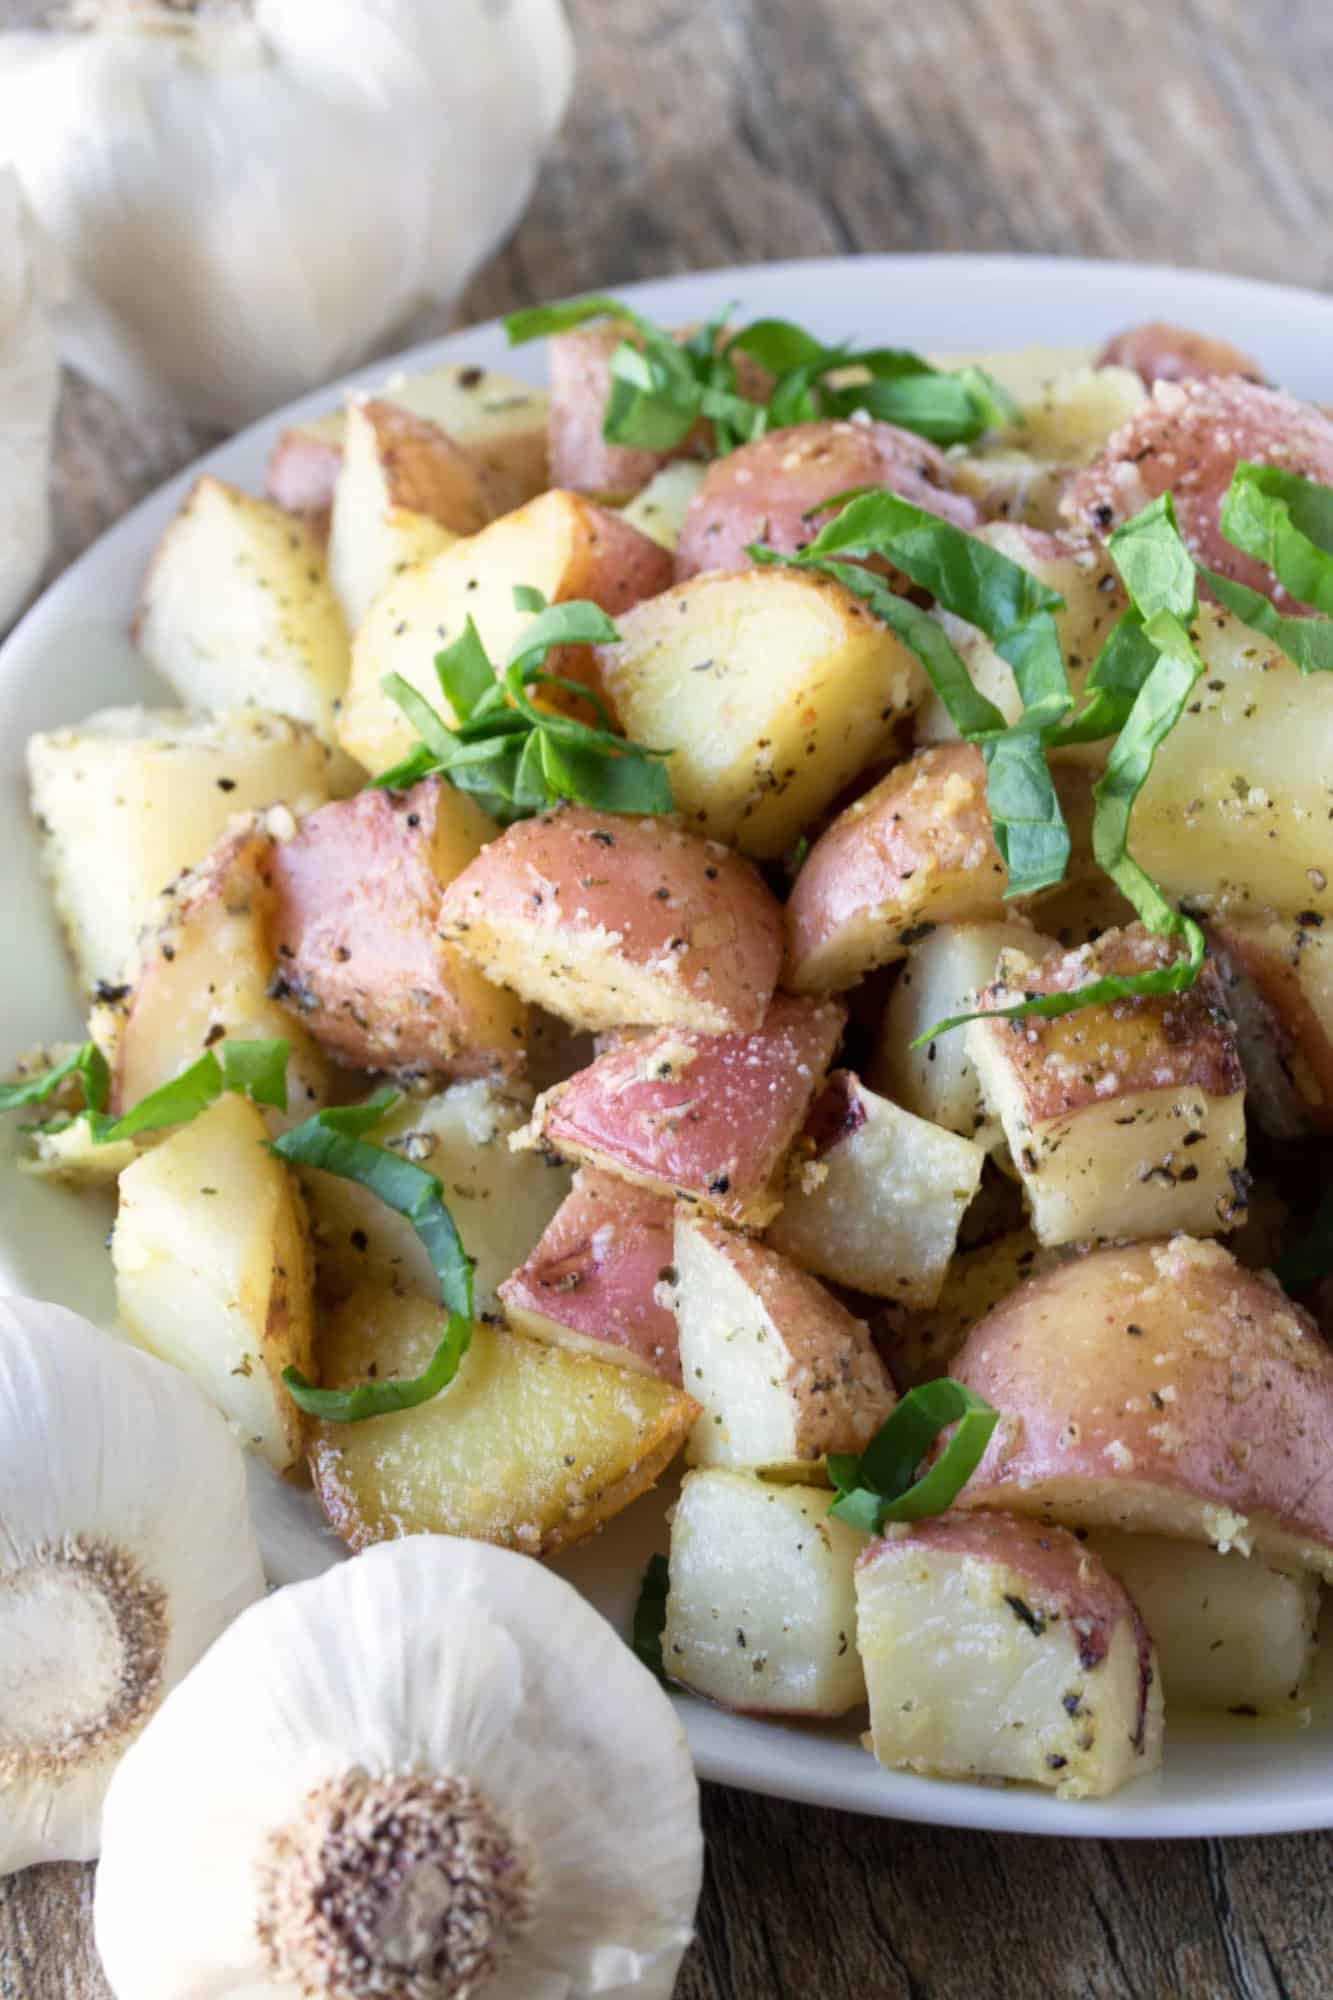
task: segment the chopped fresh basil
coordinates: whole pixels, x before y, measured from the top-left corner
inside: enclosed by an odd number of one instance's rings
[[[1219,601],[1247,626],[1269,640],[1298,666],[1302,673],[1333,672],[1333,617],[1283,615],[1278,612],[1270,599],[1246,585],[1205,568],[1202,572]]]
[[[64,1076],[76,1068],[84,1078],[86,1107],[83,1113],[93,1143],[101,1145],[132,1138],[141,1133],[187,1123],[212,1105],[225,1091],[249,1096],[254,1102],[286,1110],[287,1100],[286,1075],[289,1047],[286,1039],[224,1040],[119,1117],[111,1117],[104,1109],[109,1091],[109,1077],[102,1054],[89,1042],[59,1069]],[[44,1134],[66,1129],[73,1120],[58,1119],[28,1129]],[[52,1070],[45,1081],[57,1076]]]
[[[108,1067],[100,1050],[90,1039],[46,1071],[0,1085],[0,1113],[43,1102],[54,1094],[67,1079],[77,1076],[81,1083],[85,1107],[91,1111],[103,1111],[109,1094],[110,1082]]]
[[[1281,467],[1239,461],[1220,512],[1221,533],[1234,547],[1269,567],[1291,597],[1325,614],[1333,613],[1333,489]]]
[[[411,1407],[434,1398],[453,1380],[471,1341],[473,1321],[473,1263],[466,1253],[444,1199],[441,1180],[395,1152],[367,1141],[365,1136],[398,1101],[398,1093],[386,1088],[362,1105],[322,1110],[272,1143],[272,1150],[290,1164],[314,1167],[359,1184],[410,1222],[428,1251],[448,1314],[445,1332],[426,1370],[415,1378],[360,1383],[349,1389],[318,1389],[295,1367],[284,1369],[283,1382],[300,1409],[326,1422],[354,1422]]]
[[[899,1402],[861,1455],[830,1455],[826,1462],[829,1475],[839,1494],[830,1511],[836,1517],[867,1534],[878,1534],[888,1522],[918,1520],[948,1511],[979,1464],[1000,1414],[972,1390],[948,1377],[915,1387]],[[950,1425],[958,1426],[941,1455],[922,1473],[920,1467],[939,1434]]]
[[[666,1681],[663,1651],[663,1643],[669,1587],[669,1564],[664,1554],[656,1553],[648,1559],[633,1617],[631,1647],[640,1660],[662,1683]]]
[[[712,423],[719,456],[778,427],[863,412],[944,445],[963,443],[1017,419],[1019,410],[1002,387],[976,367],[942,372],[911,350],[853,349],[846,343],[828,346],[794,323],[769,318],[727,333],[728,310],[680,341],[617,300],[599,296],[513,313],[505,322],[511,345],[566,331],[600,318],[620,323],[633,331],[611,354],[611,388],[602,422],[606,440],[659,453],[677,448],[702,418]],[[767,402],[755,402],[740,392],[734,356],[745,354],[773,379]]]
[[[403,789],[436,772],[473,797],[494,819],[506,825],[565,800],[604,811],[644,814],[670,813],[674,802],[661,753],[630,742],[610,728],[611,717],[597,694],[574,680],[544,671],[552,648],[613,642],[619,637],[614,623],[599,606],[581,599],[549,606],[539,591],[521,585],[513,591],[516,608],[533,613],[532,622],[520,635],[498,675],[470,618],[458,640],[435,656],[435,670],[442,692],[457,720],[453,727],[402,675],[387,674],[380,683],[416,730],[420,747],[372,781],[382,788]],[[538,707],[528,696],[530,687],[555,686],[583,701],[598,718],[597,726]]]

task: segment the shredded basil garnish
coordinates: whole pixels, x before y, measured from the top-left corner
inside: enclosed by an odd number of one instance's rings
[[[96,1043],[89,1040],[47,1070],[27,1078],[0,1084],[0,1113],[43,1102],[54,1094],[67,1079],[77,1075],[81,1083],[85,1107],[91,1111],[103,1111],[109,1094],[110,1078],[106,1061]],[[56,1119],[51,1125],[62,1127],[72,1121]]]
[[[656,1553],[650,1557],[645,1569],[633,1616],[631,1647],[640,1660],[664,1685],[667,1680],[664,1664],[663,1645],[669,1587],[669,1564],[664,1554]]]
[[[868,1535],[878,1534],[887,1522],[918,1520],[948,1511],[980,1462],[1000,1414],[975,1392],[949,1377],[914,1387],[895,1407],[861,1456],[832,1454],[825,1463],[838,1495],[829,1512]],[[939,1434],[950,1425],[957,1426],[942,1454],[922,1473],[919,1468]]]
[[[386,1087],[361,1105],[323,1109],[272,1143],[272,1151],[291,1164],[317,1168],[361,1185],[410,1222],[428,1251],[448,1314],[445,1332],[426,1370],[417,1378],[366,1382],[347,1389],[321,1389],[311,1384],[298,1368],[284,1369],[283,1382],[301,1410],[326,1422],[353,1422],[408,1408],[433,1399],[453,1380],[471,1342],[474,1315],[473,1262],[464,1249],[444,1198],[441,1180],[405,1158],[364,1138],[399,1100],[398,1092]]]
[[[729,308],[682,342],[612,297],[598,296],[515,312],[505,322],[511,345],[567,331],[596,319],[611,319],[632,328],[638,341],[624,340],[611,355],[611,388],[602,421],[606,440],[660,453],[678,447],[702,418],[713,423],[715,449],[720,456],[776,428],[863,411],[942,445],[961,444],[1018,419],[1018,406],[1001,386],[977,367],[941,372],[911,350],[826,345],[795,324],[777,319],[760,320],[727,335]],[[741,394],[734,356],[744,353],[774,379],[768,402],[759,403]],[[854,369],[866,380],[833,383],[829,378]]]
[[[99,1145],[130,1139],[144,1132],[186,1124],[211,1106],[225,1091],[245,1095],[258,1104],[287,1109],[286,1071],[289,1053],[288,1041],[280,1039],[225,1039],[176,1076],[147,1095],[126,1113],[114,1118],[104,1110],[109,1092],[109,1073],[100,1051],[90,1042],[39,1081],[44,1087],[36,1095],[47,1095],[65,1075],[77,1070],[84,1080],[85,1110],[78,1115],[86,1121],[92,1142]],[[48,1136],[69,1128],[75,1119],[58,1118],[24,1129]],[[18,1096],[12,1102],[34,1101]]]
[[[581,683],[545,671],[544,663],[553,647],[614,642],[620,635],[605,611],[582,599],[549,606],[539,591],[521,586],[514,591],[515,607],[535,614],[498,675],[470,618],[458,640],[435,656],[435,669],[441,690],[458,720],[454,728],[401,675],[390,673],[380,683],[415,729],[421,743],[407,758],[371,781],[382,788],[403,789],[438,771],[457,789],[470,793],[495,820],[506,825],[565,800],[613,813],[663,814],[673,810],[671,788],[662,759],[668,754],[633,744],[613,730],[604,702]],[[543,686],[558,687],[587,704],[599,718],[597,726],[536,707],[527,690]]]

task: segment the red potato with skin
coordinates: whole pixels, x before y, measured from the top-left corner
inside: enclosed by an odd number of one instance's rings
[[[485,979],[472,961],[440,936],[441,894],[496,830],[471,799],[434,776],[400,795],[373,788],[306,816],[294,837],[275,852],[277,967],[274,990],[309,1033],[343,1060],[362,1068],[461,1077],[521,1070],[525,1051],[525,1010],[518,999]]]
[[[1209,927],[1209,937],[1238,1036],[1251,1104],[1258,1122],[1275,1138],[1288,1138],[1333,1130],[1333,939],[1323,929],[1319,913],[1307,910],[1293,920],[1272,917],[1234,918]]]
[[[1063,1799],[1104,1796],[1162,1761],[1163,1692],[1151,1637],[1124,1587],[1094,1553],[1058,1527],[1045,1527],[1004,1512],[954,1513],[894,1528],[863,1551],[855,1572],[858,1638],[870,1697],[872,1750],[882,1764],[934,1776],[1027,1782],[1053,1788]]]
[[[1133,326],[1109,338],[1097,359],[1097,367],[1122,366],[1137,372],[1149,388],[1159,381],[1178,381],[1235,375],[1260,384],[1266,379],[1259,363],[1224,339],[1157,320]]]
[[[782,952],[780,907],[751,865],[718,844],[686,832],[670,819],[610,814],[570,806],[513,825],[484,849],[447,889],[441,908],[441,934],[485,973],[580,1029],[601,1030],[628,1025],[680,1027],[711,1034],[759,1030],[776,985]]]
[[[539,1098],[530,1129],[532,1142],[662,1194],[678,1196],[706,1212],[748,1227],[763,1227],[781,1208],[781,1169],[835,1052],[846,1017],[842,1006],[777,995],[758,1033],[709,1035],[668,1028],[617,1043],[586,1069]]]
[[[915,939],[941,923],[999,923],[1005,919],[1007,875],[993,838],[982,753],[970,745],[952,743],[919,752],[848,807],[813,845],[786,904],[788,984],[798,993],[837,991],[854,984],[869,970],[905,957]]]
[[[952,1373],[1004,1414],[959,1505],[998,1507],[1079,1527],[1110,1526],[1210,1543],[1333,1577],[1333,1482],[1329,1476],[1328,1439],[1333,1433],[1333,1355],[1309,1314],[1286,1297],[1271,1276],[1247,1271],[1217,1243],[1176,1236],[1171,1241],[1102,1248],[1058,1266],[1020,1287],[974,1327],[953,1363]]]
[[[573,1188],[524,1264],[498,1287],[508,1320],[523,1332],[680,1385],[681,1377],[676,1321],[663,1292],[672,1275],[674,1205],[671,1200],[606,1174],[583,1168],[575,1177]]]
[[[1192,553],[1207,567],[1263,593],[1284,610],[1298,609],[1265,565],[1233,548],[1222,536],[1218,514],[1238,460],[1252,460],[1290,470],[1322,483],[1333,483],[1333,421],[1315,406],[1241,377],[1227,376],[1157,383],[1150,401],[1111,437],[1103,455],[1073,478],[1061,506],[1067,521],[1103,538],[1165,491],[1172,493],[1181,534]]]
[[[967,530],[980,518],[974,501],[952,491],[947,457],[929,442],[887,423],[829,420],[786,427],[745,445],[711,464],[687,511],[676,553],[677,582],[706,571],[743,569],[749,566],[748,545],[761,540],[785,554],[808,545],[830,514],[809,518],[811,509],[855,487],[881,486]]]

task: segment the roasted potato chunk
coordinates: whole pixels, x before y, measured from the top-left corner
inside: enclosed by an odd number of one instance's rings
[[[1238,1038],[1250,1106],[1263,1129],[1279,1139],[1333,1130],[1333,940],[1322,931],[1317,911],[1305,911],[1294,920],[1259,917],[1226,920],[1211,928],[1210,940]]]
[[[201,862],[234,814],[283,802],[297,814],[356,788],[358,769],[303,725],[256,708],[206,718],[181,711],[125,708],[101,711],[77,727],[32,736],[27,757],[33,812],[41,832],[43,862],[82,983],[119,982],[161,892],[180,872]]]
[[[304,721],[328,742],[333,740],[336,716],[347,685],[350,660],[346,625],[326,573],[322,545],[308,524],[274,505],[204,474],[196,483],[158,546],[146,577],[133,631],[143,654],[186,702],[217,710],[251,704]]]
[[[683,1382],[703,1408],[688,1441],[692,1463],[777,1470],[810,1465],[830,1452],[862,1451],[895,1404],[895,1392],[867,1330],[818,1282],[772,1250],[717,1223],[683,1215],[677,1218],[674,1241],[675,1301]]]
[[[869,1692],[873,1754],[886,1766],[937,1776],[1026,1782],[1052,1788],[1063,1798],[1101,1797],[1161,1764],[1162,1690],[1151,1638],[1128,1593],[1094,1554],[1065,1532],[998,1513],[949,1514],[896,1528],[864,1550],[856,1569],[858,1637]]]
[[[625,1024],[678,1026],[709,1033],[758,1029],[772,999],[781,959],[781,912],[756,872],[728,850],[685,832],[669,820],[630,817],[568,807],[517,823],[484,849],[448,888],[441,911],[441,934],[487,974],[581,1029],[600,1030]]]
[[[241,1441],[281,1471],[300,1458],[304,1420],[280,1379],[287,1365],[311,1372],[313,1339],[310,1266],[301,1199],[285,1167],[266,1149],[267,1130],[259,1111],[246,1100],[229,1094],[136,1161],[121,1175],[119,1209],[111,1243],[119,1316],[134,1341],[190,1374],[232,1425]]]
[[[1059,1253],[1043,1251],[1029,1229],[1014,1230],[958,1253],[951,1260],[937,1299],[930,1307],[905,1307],[889,1300],[875,1312],[871,1325],[876,1343],[899,1387],[903,1390],[946,1375],[973,1326],[1021,1284],[1054,1264]]]
[[[380,590],[404,569],[429,560],[463,536],[475,533],[503,510],[479,463],[436,426],[389,403],[374,399],[348,407],[341,460],[334,494],[328,553],[329,576],[350,632],[356,631]]]
[[[520,1001],[485,978],[472,959],[447,942],[440,932],[442,894],[496,833],[493,824],[468,796],[433,776],[402,794],[372,788],[310,814],[274,855],[278,968],[274,991],[306,1031],[348,1063],[369,1069],[459,1076],[516,1071],[524,1062],[525,1011]]]
[[[676,804],[690,825],[762,859],[780,856],[850,780],[890,746],[897,725],[921,697],[925,678],[912,653],[841,584],[812,572],[766,569],[701,576],[654,596],[618,621],[622,640],[596,649],[601,679],[628,737],[672,753],[667,767]]]
[[[674,1194],[710,1213],[756,1228],[772,1220],[782,1202],[781,1170],[830,1061],[843,1025],[843,1010],[836,1005],[797,1001],[778,995],[759,1033],[708,1036],[669,1028],[618,1041],[584,1070],[539,1097],[531,1128],[531,1142],[668,1196]]]
[[[686,512],[706,473],[704,465],[686,460],[678,460],[665,465],[634,498],[622,508],[623,518],[673,555],[677,547]]]
[[[454,1382],[437,1399],[407,1410],[351,1424],[318,1424],[309,1453],[316,1491],[332,1527],[355,1549],[412,1532],[445,1533],[498,1543],[535,1555],[548,1553],[596,1530],[654,1484],[683,1441],[698,1407],[669,1383],[480,1322]],[[321,1379],[329,1385],[420,1374],[442,1336],[439,1304],[369,1288],[349,1298],[320,1336]]]
[[[817,1099],[789,1163],[782,1210],[767,1232],[768,1242],[802,1268],[865,1293],[922,1306],[933,1304],[943,1285],[963,1214],[979,1187],[985,1155],[981,1147],[872,1093],[849,1071],[834,1072]]]
[[[1100,352],[1099,365],[1133,369],[1149,388],[1158,381],[1176,381],[1215,376],[1238,375],[1259,383],[1265,378],[1258,362],[1223,339],[1156,320],[1135,325],[1111,337]]]
[[[867,1692],[855,1641],[854,1568],[864,1537],[828,1514],[835,1495],[816,1486],[771,1483],[719,1467],[687,1473],[672,1515],[669,1590],[662,1656],[669,1676],[706,1697],[741,1712],[836,1717],[863,1703]]]
[[[460,637],[470,616],[492,661],[500,667],[532,616],[514,605],[515,586],[538,588],[549,603],[589,598],[615,618],[671,581],[671,559],[664,550],[617,515],[569,492],[549,491],[429,560],[394,577],[379,594],[354,637],[350,682],[339,720],[339,742],[374,773],[403,759],[416,743],[413,728],[380,684],[387,673],[397,672],[452,722],[433,667],[434,654]],[[596,673],[587,647],[556,648],[545,663],[550,672],[594,685]],[[593,719],[586,705],[563,695],[584,721]]]
[[[1326,1442],[1333,1419],[1333,1356],[1307,1313],[1287,1299],[1271,1276],[1246,1271],[1218,1244],[1181,1238],[1101,1249],[1068,1261],[1023,1285],[975,1326],[953,1364],[953,1373],[1005,1414],[959,1504],[1000,1506],[1076,1526],[1106,1526],[1181,1537],[1333,1576],[1333,1494],[1326,1476]]]
[[[499,1297],[508,1321],[520,1330],[611,1363],[639,1369],[679,1384],[681,1379],[676,1321],[669,1300],[673,1269],[673,1206],[670,1200],[603,1173],[584,1168],[575,1175],[573,1187],[526,1261],[499,1286]]]
[[[405,1096],[373,1131],[373,1140],[439,1177],[473,1265],[477,1313],[500,1313],[499,1287],[540,1238],[569,1190],[568,1174],[530,1153],[512,1151],[507,1141],[531,1113],[531,1094],[520,1084],[476,1079],[454,1084],[430,1098]],[[424,1244],[411,1224],[358,1184],[317,1169],[301,1169],[322,1295],[338,1300],[367,1285],[438,1299],[440,1283]]]
[[[1036,1234],[1044,1245],[1181,1231],[1203,1236],[1232,1228],[1245,1218],[1244,1080],[1235,1035],[1215,970],[1207,963],[1197,983],[1181,994],[1115,1000],[1053,1018],[979,1019],[963,1030],[988,1112],[1002,1127],[1012,1160],[1023,1180]],[[1071,992],[1102,977],[1131,976],[1172,962],[1178,945],[1134,926],[1078,950],[1039,961],[1005,956],[1000,979],[978,997],[982,1008],[1002,1008],[1032,995]]]

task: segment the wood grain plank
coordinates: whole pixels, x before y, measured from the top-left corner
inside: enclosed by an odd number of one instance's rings
[[[472,321],[539,298],[676,270],[866,250],[993,250],[1121,256],[1225,268],[1317,286],[1333,285],[1333,11],[1324,0],[1122,0],[931,0],[926,8],[888,8],[879,0],[567,0],[580,44],[580,83],[570,118],[521,228],[465,293],[460,316]],[[679,2000],[1035,2000],[1327,2000],[1333,1933],[1333,1841],[1322,1835],[1266,1841],[1118,1844],[1006,1839],[861,1820],[706,1787],[709,1878]],[[128,414],[86,383],[67,381],[58,424],[52,573],[210,440],[182,425]],[[88,1869],[42,1868],[0,1884],[0,2000],[108,2000],[90,1939]],[[0,0],[0,28],[32,25],[47,12],[47,0]]]

